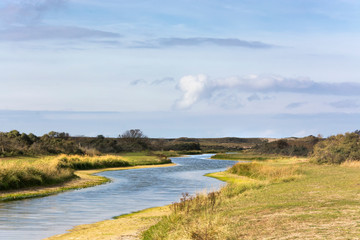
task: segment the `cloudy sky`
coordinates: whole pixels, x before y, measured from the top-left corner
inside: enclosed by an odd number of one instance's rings
[[[360,1],[354,0],[188,0],[167,1],[163,0],[1,0],[0,5],[0,131],[18,130],[29,133],[43,134],[51,130],[68,132],[72,135],[97,135],[116,136],[129,128],[141,128],[149,137],[221,137],[226,136],[249,137],[272,137],[303,136],[321,134],[325,136],[360,129]]]

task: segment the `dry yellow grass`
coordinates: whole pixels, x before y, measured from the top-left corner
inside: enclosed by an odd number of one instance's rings
[[[300,178],[299,167],[294,165],[276,165],[262,164],[257,162],[245,163],[239,162],[227,171],[229,172],[238,175],[266,181],[271,182],[277,182],[293,180],[299,176]]]
[[[59,163],[58,159],[51,157],[44,157],[46,158],[32,159],[28,161],[23,159],[15,160],[4,160],[0,161],[0,190],[18,189],[21,188],[42,185],[54,184],[64,182],[76,176],[73,173],[73,169],[59,167]]]
[[[346,167],[356,167],[356,168],[360,167],[360,161],[346,161],[342,163],[341,166]]]
[[[22,199],[36,197],[40,197],[58,193],[69,190],[90,187],[98,185],[110,181],[104,177],[92,175],[99,172],[108,171],[123,170],[143,168],[166,167],[172,166],[176,165],[171,163],[172,164],[150,165],[145,165],[129,167],[107,168],[103,169],[89,170],[83,170],[75,171],[75,175],[79,177],[68,182],[60,184],[47,187],[36,187],[28,188],[24,190],[14,190],[2,191],[0,194],[0,200],[5,201]]]

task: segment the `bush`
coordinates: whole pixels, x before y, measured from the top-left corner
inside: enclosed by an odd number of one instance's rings
[[[339,134],[335,136],[331,136],[325,140],[315,145],[314,150],[311,156],[311,161],[317,163],[322,164],[326,163],[331,164],[338,164],[342,163],[346,161],[360,161],[360,136],[356,133],[346,133],[344,134]]]
[[[270,142],[261,143],[254,147],[254,150],[259,153],[264,154],[278,154],[288,156],[306,156],[310,153],[311,153],[315,144],[321,140],[320,138],[312,136],[302,138],[282,139],[276,141]]]

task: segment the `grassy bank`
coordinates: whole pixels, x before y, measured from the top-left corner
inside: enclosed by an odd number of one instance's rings
[[[170,163],[169,159],[156,156],[150,156],[139,153],[132,153],[119,156],[110,155],[89,157],[91,156],[63,155],[42,157],[18,158],[0,159],[0,200],[8,200],[25,198],[39,196],[45,196],[54,193],[76,188],[80,188],[97,185],[108,181],[108,179],[89,175],[95,172],[89,171],[77,171],[75,170],[94,169],[103,169],[121,167],[120,169],[126,169],[140,165],[152,165]]]
[[[161,221],[143,233],[143,239],[261,239],[357,239],[360,235],[360,183],[359,164],[344,164],[339,166],[317,165],[306,162],[302,159],[292,158],[290,159],[273,159],[256,163],[248,163],[238,164],[226,172],[211,174],[211,176],[228,182],[227,186],[214,193],[192,197],[185,194],[181,200],[171,206],[172,212],[169,216],[163,217]]]
[[[102,240],[125,239],[139,239],[141,235],[141,232],[155,224],[164,216],[168,215],[171,212],[168,206],[162,207],[152,208],[141,211],[135,213],[124,215],[117,217],[111,220],[107,220],[91,224],[80,225],[75,227],[69,231],[69,233],[58,235],[56,235],[46,239],[47,240],[57,240],[80,239]]]

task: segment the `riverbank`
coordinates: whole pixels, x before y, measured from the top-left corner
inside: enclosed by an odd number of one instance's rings
[[[104,177],[92,175],[99,172],[107,171],[122,170],[140,168],[163,167],[173,166],[175,164],[169,164],[154,156],[145,156],[138,154],[134,154],[129,156],[121,156],[121,161],[126,163],[126,167],[101,168],[92,170],[79,170],[72,173],[75,177],[70,180],[58,184],[54,184],[43,186],[36,186],[20,189],[8,190],[0,192],[0,201],[7,201],[20,200],[29,198],[42,197],[51,195],[70,190],[91,187],[111,181]],[[21,166],[21,161],[25,161],[25,164],[31,166],[33,164],[37,166],[39,162],[46,164],[47,162],[42,159],[32,158],[30,159],[11,159],[10,161],[16,162]],[[103,163],[107,158],[112,159],[115,158],[111,156],[106,156],[101,159],[101,157],[93,157],[100,159]],[[68,164],[72,162],[70,161],[65,163]],[[64,159],[64,157],[60,157],[60,159]],[[51,162],[55,162],[53,158]],[[119,156],[115,157],[119,158]]]
[[[173,205],[148,209],[138,212],[121,216],[121,218],[113,220],[108,220],[92,224],[80,225],[75,227],[69,231],[69,233],[58,235],[48,238],[49,240],[78,239],[102,239],[106,240],[115,239],[140,239],[143,232],[153,226],[163,218],[172,214],[174,210]],[[244,190],[263,186],[270,183],[266,181],[256,180],[249,179],[238,175],[225,172],[214,173],[205,175],[211,177],[230,183],[235,183],[239,188],[234,191],[243,191],[240,189],[244,186]],[[272,178],[272,180],[287,181],[296,176],[292,172],[289,174],[282,174],[280,177]],[[198,202],[207,202],[205,196],[200,196]],[[304,159],[297,159],[297,162],[302,161]],[[280,164],[278,158],[276,164]],[[281,159],[281,163],[285,163],[283,159]],[[147,239],[153,239],[152,236]],[[162,239],[156,237],[154,239]],[[185,197],[189,199],[189,196]]]
[[[164,207],[159,207],[147,209],[134,213],[124,215],[114,218],[116,219],[107,220],[91,224],[86,224],[77,226],[72,229],[67,233],[53,236],[45,239],[48,240],[63,240],[74,239],[83,240],[87,239],[96,240],[111,240],[118,239],[131,240],[140,239],[143,231],[149,228],[155,224],[162,219],[162,217],[169,215],[171,212],[169,206],[162,206]]]
[[[357,239],[360,235],[360,184],[359,164],[327,165],[318,165],[307,162],[302,159],[275,159],[254,163],[246,163],[226,172],[209,175],[228,182],[227,186],[214,194],[189,198],[173,205],[171,214],[163,218],[156,224],[143,233],[142,239],[165,239],[277,239]]]

